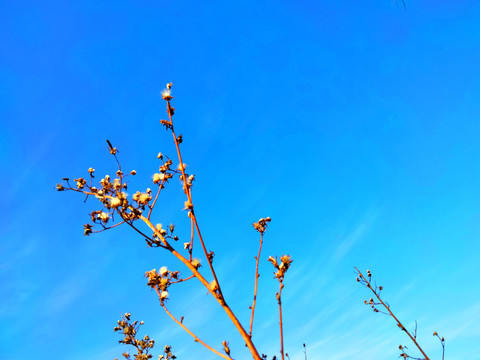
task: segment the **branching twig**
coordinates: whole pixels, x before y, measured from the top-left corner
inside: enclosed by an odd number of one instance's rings
[[[375,312],[380,312],[374,305],[381,305],[387,310],[389,315],[397,322],[397,326],[409,336],[412,341],[425,358],[425,360],[429,360],[429,357],[425,353],[418,343],[416,339],[416,331],[414,337],[404,326],[393,313],[390,308],[381,298],[379,294],[383,287],[379,287],[377,292],[377,287],[373,288],[371,284],[371,275],[370,271],[367,271],[368,275],[368,279],[361,273],[359,269],[355,267],[358,276],[356,280],[364,285],[372,291],[379,302],[377,303],[372,300],[371,298],[369,302],[365,301],[365,303],[371,305]],[[399,348],[402,350],[402,347]]]
[[[210,346],[203,341],[199,338],[190,330],[183,324],[183,321],[181,321],[174,317],[169,311],[166,307],[164,303],[162,301],[161,305],[162,307],[169,316],[181,327],[190,335],[194,338],[195,342],[198,342],[211,351],[217,355],[228,360],[231,360],[232,358],[221,353]],[[158,290],[157,289],[157,292],[160,298],[160,294]]]
[[[245,330],[231,309],[226,303],[221,295],[217,292],[215,287],[211,286],[209,283],[192,264],[192,262],[188,260],[179,253],[168,243],[164,237],[150,221],[143,216],[140,216],[140,219],[145,222],[150,229],[155,233],[173,255],[178,259],[192,271],[193,275],[201,282],[220,304],[246,343],[255,360],[261,360],[260,356],[257,351],[253,343]]]

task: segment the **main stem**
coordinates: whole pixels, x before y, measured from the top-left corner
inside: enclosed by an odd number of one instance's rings
[[[179,145],[174,129],[173,125],[172,112],[172,108],[169,101],[167,101],[167,111],[175,144],[180,165],[180,169],[182,173],[183,183],[184,181],[185,192],[190,203],[193,204],[192,199],[191,193],[190,186],[187,181],[184,167]],[[206,258],[213,276],[216,282],[218,289],[219,293],[223,296],[219,282],[213,267],[213,265],[208,255],[208,253],[202,237],[200,231],[196,217],[193,208],[191,211],[191,216],[195,224],[196,230]]]
[[[262,360],[249,336],[231,309],[226,303],[222,295],[212,290],[212,289],[209,283],[189,261],[179,253],[168,243],[164,237],[152,223],[145,217],[141,214],[140,218],[155,234],[162,242],[167,249],[185,265],[190,269],[197,279],[201,282],[220,304],[245,341],[255,360]]]
[[[166,240],[153,225],[149,220],[141,216],[141,218],[156,234],[173,254],[191,270],[192,272],[208,290],[220,304],[244,340],[252,355],[255,360],[262,360],[249,335],[243,327],[231,309],[227,304],[224,297],[217,277],[203,240],[195,214],[192,208],[191,212],[191,216],[194,222],[200,242],[204,251],[205,256],[213,276],[216,283],[217,291],[213,291],[210,285],[206,280],[190,262],[168,244]],[[187,181],[178,141],[174,130],[172,116],[172,109],[169,101],[167,101],[167,111],[176,148],[185,189],[185,192],[190,203],[192,204],[191,188]]]
[[[222,295],[212,290],[212,289],[209,283],[189,261],[179,253],[168,243],[164,237],[152,223],[141,214],[140,218],[155,234],[162,242],[167,249],[185,265],[190,269],[197,279],[201,282],[220,304],[246,343],[255,360],[262,360],[249,336],[231,309],[226,303]]]

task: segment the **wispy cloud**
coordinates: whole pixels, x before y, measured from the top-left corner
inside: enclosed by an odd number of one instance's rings
[[[378,215],[376,211],[370,211],[365,214],[352,230],[345,236],[343,238],[335,250],[334,250],[330,259],[330,264],[335,265],[339,262],[351,251],[354,246],[365,238],[376,220]]]

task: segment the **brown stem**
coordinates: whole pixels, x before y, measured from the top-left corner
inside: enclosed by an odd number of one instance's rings
[[[259,247],[259,251],[256,260],[255,283],[254,288],[254,296],[253,300],[251,316],[250,323],[250,328],[249,332],[250,338],[252,335],[253,323],[255,307],[256,305],[257,291],[258,281],[259,273],[258,275],[259,262],[263,241],[263,233],[261,233],[260,243]]]
[[[191,279],[195,277],[195,275],[192,275],[188,277],[183,279],[180,279],[176,281],[172,281],[171,284],[178,283],[180,283]]]
[[[146,223],[149,228],[153,231],[162,242],[168,250],[186,266],[190,269],[197,279],[201,282],[220,304],[246,343],[255,360],[262,360],[249,336],[231,309],[226,303],[223,297],[217,292],[213,290],[209,283],[189,261],[179,253],[168,243],[164,237],[148,219],[141,215],[140,219]]]
[[[282,360],[285,360],[284,351],[283,331],[282,311],[281,293],[284,286],[282,281],[280,281],[280,286],[278,294],[277,292],[277,296],[279,307],[279,318],[280,336],[281,350],[280,350],[282,358]]]
[[[223,297],[223,293],[222,293],[220,285],[213,267],[212,261],[208,255],[207,250],[202,237],[198,224],[197,220],[192,210],[191,216],[193,217],[194,222],[200,242],[204,251],[204,253],[208,263],[213,276],[216,282],[219,294]]]
[[[194,338],[195,342],[198,342],[214,353],[228,360],[231,360],[232,358],[226,355],[221,353],[210,346],[204,342],[200,339],[180,321],[173,316],[168,310],[164,304],[165,303],[161,303],[161,305],[169,316],[181,327]],[[155,289],[158,295],[160,296],[158,289]]]
[[[95,233],[99,233],[104,231],[107,230],[114,228],[126,222],[124,221],[121,222],[116,224],[109,227],[105,227],[104,229],[100,230],[95,230],[91,232]]]
[[[391,308],[384,303],[384,302],[377,293],[372,287],[370,283],[364,276],[360,271],[359,269],[355,267],[356,270],[360,276],[365,282],[366,283],[368,288],[373,292],[376,297],[383,306],[395,320],[396,321],[398,326],[407,334],[425,358],[425,360],[430,360],[423,350],[417,342],[415,337],[410,334],[410,333],[397,318],[390,309]]]
[[[172,116],[171,106],[169,101],[167,101],[167,111],[176,148],[183,180],[185,189],[185,193],[190,203],[193,204],[192,199],[190,188],[190,185],[188,184],[182,159],[179,144],[174,130]],[[208,255],[208,253],[202,237],[200,231],[196,217],[192,208],[189,215],[193,218],[199,239],[201,244],[204,251],[205,256],[208,263],[213,276],[216,282],[219,294],[223,297],[223,294],[218,279],[214,270],[212,262]]]
[[[148,214],[147,219],[150,219],[151,214],[159,196],[161,190],[163,186],[164,180],[162,180],[160,184],[155,198],[154,201],[150,207],[149,213]]]
[[[191,217],[191,239],[189,249],[190,260],[192,260],[193,253],[193,249],[194,231],[194,224],[193,217]]]

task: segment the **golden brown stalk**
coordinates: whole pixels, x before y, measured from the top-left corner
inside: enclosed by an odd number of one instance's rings
[[[215,297],[224,309],[246,343],[247,346],[256,360],[261,360],[260,356],[249,336],[230,308],[226,303],[216,274],[210,257],[208,254],[204,241],[201,234],[197,219],[194,212],[191,191],[191,186],[188,184],[184,166],[179,145],[179,142],[174,130],[172,117],[173,113],[173,108],[171,107],[169,99],[167,99],[167,112],[169,119],[170,125],[176,148],[180,166],[180,170],[182,174],[182,179],[184,183],[184,190],[189,203],[192,207],[190,210],[190,215],[194,222],[197,233],[210,269],[215,281],[217,291],[212,291],[209,284],[202,282]],[[194,274],[201,277],[197,270],[188,262],[189,268],[190,268],[195,270]],[[177,253],[180,256],[186,261],[181,255]],[[205,282],[206,280],[202,277]]]
[[[277,298],[279,306],[279,318],[280,336],[281,350],[280,350],[282,358],[282,360],[285,360],[284,351],[283,331],[282,311],[281,293],[284,286],[282,281],[280,281],[280,286],[279,291],[277,294]]]
[[[148,214],[147,219],[150,219],[151,215],[151,214],[159,196],[161,190],[163,187],[164,181],[163,179],[159,185],[157,193],[153,202],[151,206]]]
[[[190,215],[194,222],[200,242],[204,251],[205,256],[209,265],[211,271],[217,285],[219,294],[223,296],[219,282],[213,267],[212,261],[208,255],[208,253],[202,237],[200,231],[196,217],[193,209],[193,205],[190,187],[189,183],[188,185],[180,149],[179,142],[174,130],[172,116],[173,110],[170,104],[170,100],[167,100],[167,115],[168,113],[172,133],[174,140],[180,165],[180,169],[182,173],[182,177],[184,184],[184,190],[189,202],[192,206],[192,209],[190,211]]]
[[[191,217],[191,236],[189,248],[190,260],[191,262],[193,254],[193,249],[194,231],[194,224],[193,217]]]
[[[259,273],[258,275],[259,262],[263,241],[263,231],[261,234],[260,241],[259,250],[258,254],[256,258],[256,266],[255,279],[254,292],[254,296],[253,303],[251,309],[252,309],[250,323],[250,328],[249,332],[250,338],[252,335],[253,323],[255,307],[256,305],[257,291],[258,281]]]

